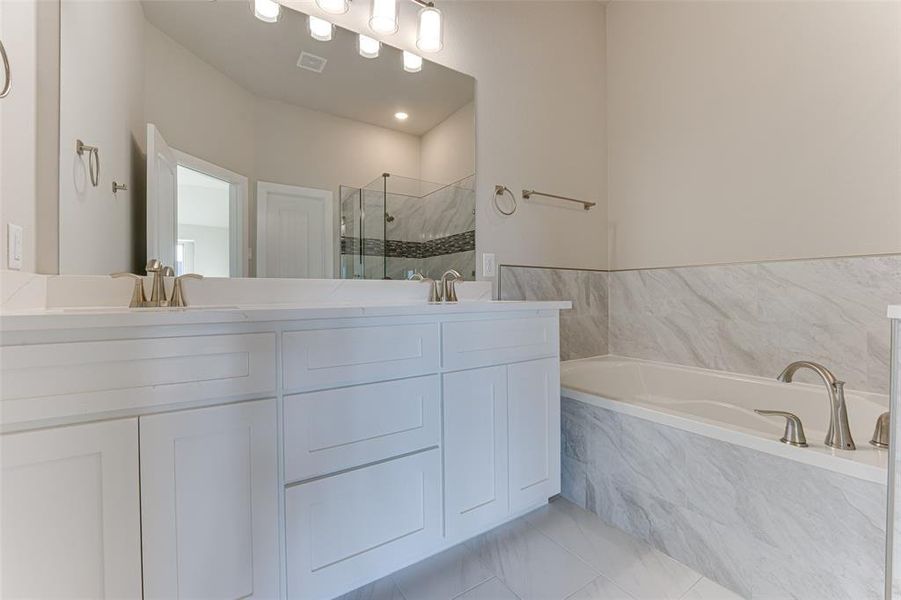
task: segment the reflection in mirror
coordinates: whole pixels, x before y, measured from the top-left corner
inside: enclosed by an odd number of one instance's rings
[[[382,278],[437,277],[451,267],[471,279],[475,273],[474,79],[426,60],[416,73],[404,68],[403,52],[385,45],[361,44],[358,34],[335,26],[329,42],[312,39],[305,15],[283,6],[277,21],[269,24],[254,17],[251,2],[71,0],[61,3],[60,220],[60,273],[102,274],[125,270],[142,271],[147,258],[157,258],[180,273],[193,272],[211,277]],[[86,178],[87,160],[74,152],[76,138],[98,147],[104,170],[97,188]],[[128,182],[128,192],[110,193],[108,181]]]

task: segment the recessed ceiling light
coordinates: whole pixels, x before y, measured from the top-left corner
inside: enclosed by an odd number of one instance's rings
[[[332,39],[333,31],[333,24],[330,22],[320,18],[311,15],[308,17],[309,31],[312,38],[319,41],[329,41]]]
[[[403,51],[403,67],[405,71],[412,73],[416,73],[422,70],[422,57],[419,56],[411,52]]]
[[[254,15],[260,20],[269,23],[276,23],[280,14],[280,5],[276,2],[272,0],[254,0]]]
[[[407,120],[409,116],[406,112],[400,111],[395,113],[394,117],[398,120],[403,121]]]

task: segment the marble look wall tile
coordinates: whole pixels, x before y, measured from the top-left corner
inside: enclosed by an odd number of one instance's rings
[[[562,311],[560,316],[561,358],[565,360],[608,354],[608,272],[510,266],[504,265],[499,270],[499,291],[501,300],[571,300],[574,307],[568,311]]]
[[[609,353],[764,376],[776,376],[787,363],[804,358],[824,363],[847,382],[849,388],[882,393],[888,392],[888,327],[885,311],[888,304],[901,302],[901,255],[765,262],[749,264],[610,272]]]
[[[577,450],[585,471],[585,481],[563,482],[564,489],[586,488],[586,507],[609,523],[637,537],[744,597],[817,599],[878,598],[882,587],[885,507],[885,487],[876,484],[574,401],[563,399],[563,447]],[[564,476],[582,477],[576,469],[565,469]]]

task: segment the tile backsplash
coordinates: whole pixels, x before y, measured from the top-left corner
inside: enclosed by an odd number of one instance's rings
[[[603,272],[504,266],[500,270],[499,289],[501,299],[548,299],[573,300],[574,308],[561,314],[561,353],[564,360],[607,353],[774,378],[789,361],[804,359],[822,362],[852,389],[888,393],[890,337],[886,306],[901,302],[901,254],[894,255],[748,263],[743,264]]]

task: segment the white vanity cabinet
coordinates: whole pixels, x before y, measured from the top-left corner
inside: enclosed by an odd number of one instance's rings
[[[0,346],[2,386],[2,588],[4,597],[227,598],[283,598],[313,600],[333,598],[443,550],[543,504],[560,490],[558,306],[508,305],[412,307],[409,315],[394,307],[382,315],[310,316],[303,310],[240,311],[240,323],[226,310],[221,322],[203,311],[120,314],[114,327],[97,316],[85,317],[89,324],[67,329],[58,323],[79,322],[76,316],[33,331],[15,324]]]
[[[276,399],[270,399],[140,417],[140,468],[144,599],[205,598],[277,598],[279,591],[277,428]]]
[[[2,553],[2,584],[0,595],[4,598],[84,598],[137,599],[141,597],[141,550],[138,472],[138,420],[133,418],[3,435],[0,439],[2,463],[2,496],[0,500],[0,542]]]

